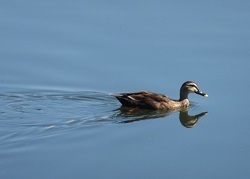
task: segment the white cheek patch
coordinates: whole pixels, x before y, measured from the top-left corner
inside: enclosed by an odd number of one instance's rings
[[[195,87],[193,87],[189,89],[191,92],[198,92],[199,90]]]
[[[200,91],[199,90],[198,86],[196,85],[198,84],[192,83],[188,84],[189,87],[191,87],[190,90],[196,92]]]
[[[196,86],[193,87],[193,88],[195,92],[198,92],[199,90],[200,89]]]

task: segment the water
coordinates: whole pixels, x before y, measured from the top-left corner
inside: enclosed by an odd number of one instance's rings
[[[250,3],[246,1],[175,1],[171,2],[137,1],[130,2],[96,1],[1,1],[0,12],[1,39],[0,44],[0,147],[0,178],[7,178],[214,178],[249,178],[250,154],[248,105],[250,41]],[[166,112],[143,110],[129,110],[120,106],[119,102],[108,94],[123,91],[148,90],[165,94],[174,99],[178,99],[180,85],[186,80],[192,80],[198,83],[201,90],[209,95],[208,99],[194,94],[190,94],[191,106],[185,113],[178,111]]]

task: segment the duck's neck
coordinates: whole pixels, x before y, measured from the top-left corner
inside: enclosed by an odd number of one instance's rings
[[[179,101],[182,101],[187,99],[188,101],[188,92],[184,90],[181,89],[180,92],[180,97]]]
[[[188,93],[184,91],[183,93],[181,90],[180,95],[179,103],[182,105],[180,106],[187,107],[189,106]]]

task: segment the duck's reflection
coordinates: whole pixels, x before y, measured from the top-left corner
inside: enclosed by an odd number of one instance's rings
[[[196,115],[188,115],[188,110],[182,111],[180,109],[179,118],[181,123],[184,127],[191,128],[195,126],[200,118],[205,115],[209,113],[207,112],[203,112]]]
[[[128,123],[135,122],[143,120],[151,119],[160,118],[166,117],[170,115],[174,112],[177,112],[175,111],[154,110],[142,109],[136,108],[132,108],[122,107],[115,110],[119,112],[117,116],[118,116],[124,119],[119,123]],[[184,108],[179,110],[179,118],[180,122],[183,126],[187,128],[191,128],[195,126],[200,118],[205,115],[209,113],[207,112],[203,112],[196,115],[189,115],[188,112],[188,108]]]

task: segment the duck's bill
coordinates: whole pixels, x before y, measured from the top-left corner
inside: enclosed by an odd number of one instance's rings
[[[200,91],[199,91],[195,93],[205,97],[208,97],[208,95]]]

